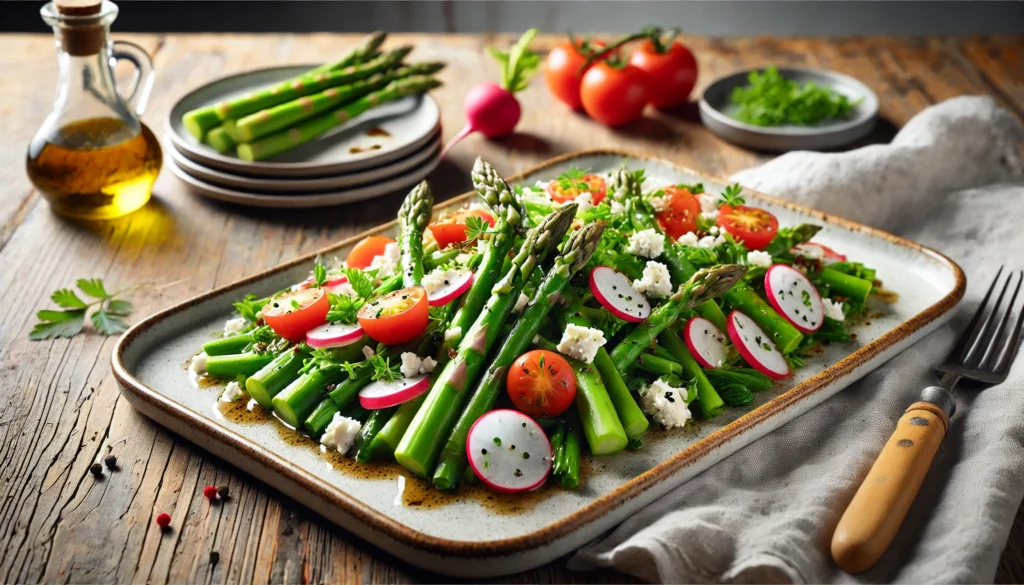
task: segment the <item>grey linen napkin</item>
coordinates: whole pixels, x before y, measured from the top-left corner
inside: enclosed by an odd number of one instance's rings
[[[609,566],[651,582],[991,582],[1012,522],[1024,494],[1024,359],[1017,361],[1006,383],[982,391],[957,390],[958,411],[922,488],[891,548],[874,569],[855,577],[842,572],[830,561],[829,544],[837,520],[905,409],[934,378],[930,369],[944,358],[1000,265],[1024,270],[1024,183],[1021,176],[1024,131],[1017,119],[985,97],[959,97],[927,109],[910,121],[890,144],[870,146],[846,153],[793,152],[733,177],[743,185],[894,232],[945,252],[968,272],[968,295],[953,321],[820,406],[743,449],[629,518],[614,530],[581,549],[568,561],[571,568],[583,570]]]

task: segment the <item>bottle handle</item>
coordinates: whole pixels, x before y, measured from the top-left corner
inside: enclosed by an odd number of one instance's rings
[[[124,60],[133,64],[136,70],[131,91],[124,99],[128,106],[138,115],[142,114],[148,102],[154,79],[154,71],[151,58],[143,48],[136,44],[125,41],[114,41],[111,56],[111,66],[113,67],[116,61]]]

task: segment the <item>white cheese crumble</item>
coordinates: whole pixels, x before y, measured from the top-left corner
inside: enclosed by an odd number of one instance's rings
[[[717,236],[721,234],[721,232],[720,228],[716,225],[717,226],[711,226],[708,231],[710,235],[715,236]]]
[[[758,250],[747,252],[746,259],[747,264],[752,266],[767,267],[772,266],[772,257],[768,252]]]
[[[238,381],[233,381],[228,383],[222,392],[219,398],[220,401],[229,403],[237,401],[244,396],[244,393]]]
[[[625,214],[626,210],[624,205],[617,201],[612,200],[610,205],[611,209],[611,214],[614,216],[621,216]]]
[[[401,355],[401,365],[400,370],[403,376],[407,378],[411,378],[418,375],[431,373],[437,365],[436,361],[430,357],[421,358],[413,352],[403,352]]]
[[[422,244],[424,248],[432,247],[437,245],[437,241],[431,229],[425,229],[423,235],[422,240]]]
[[[655,421],[668,428],[683,427],[692,416],[686,404],[687,389],[674,387],[659,379],[652,383],[645,391],[642,396],[642,405],[644,412],[653,417]]]
[[[325,288],[326,291],[333,294],[344,296],[351,298],[357,298],[358,294],[349,282],[346,282],[330,286]]]
[[[631,235],[628,242],[627,252],[639,256],[649,258],[656,258],[662,254],[664,250],[664,236],[652,227],[648,229],[639,231]]]
[[[196,375],[202,375],[206,373],[206,367],[208,356],[205,352],[201,352],[192,358],[190,365],[190,372]]]
[[[724,237],[720,235],[715,236],[709,235],[702,238],[697,242],[697,246],[703,248],[714,248],[727,242]]]
[[[583,192],[572,201],[578,205],[576,217],[581,217],[586,212],[594,207],[592,194],[589,192]]]
[[[843,309],[843,302],[837,302],[827,298],[822,298],[822,300],[825,316],[840,321],[846,320]]]
[[[653,196],[648,199],[653,209],[657,214],[665,210],[668,206],[671,200],[671,197],[667,195],[661,196]]]
[[[677,239],[678,243],[687,246],[695,247],[698,243],[698,236],[693,232],[688,232]]]
[[[698,197],[701,207],[703,213],[717,212],[719,207],[718,202],[718,196],[710,193],[700,193]]]
[[[546,183],[544,183],[538,182],[537,187],[533,188],[523,187],[520,198],[522,201],[546,206],[550,206],[553,203],[550,197],[546,192]]]
[[[229,319],[224,323],[224,335],[227,336],[238,334],[241,330],[245,328],[248,322],[244,317],[239,317],[235,318]]]
[[[398,271],[401,258],[401,252],[397,242],[391,242],[386,245],[383,253],[374,257],[368,269],[371,270],[377,270],[377,277],[383,279],[391,276]]]
[[[521,292],[515,306],[513,310],[516,313],[521,313],[525,308],[529,302],[530,298],[526,294]]]
[[[363,346],[362,348],[362,352],[365,358],[368,359],[372,358],[375,354],[374,350],[368,346]]]
[[[700,215],[702,219],[709,221],[716,221],[719,216],[720,212],[717,210],[711,210],[713,211],[702,212]]]
[[[672,294],[672,287],[670,274],[666,265],[655,261],[648,261],[643,271],[641,279],[633,281],[632,286],[639,292],[648,297],[661,298],[666,298]]]
[[[811,260],[819,260],[824,258],[824,251],[821,247],[814,244],[805,244],[800,244],[794,247],[794,252],[806,259]]]
[[[587,363],[592,363],[597,352],[606,342],[603,331],[597,329],[568,324],[556,349],[561,353]]]
[[[405,476],[400,474],[397,480],[398,488],[397,493],[393,501],[393,506],[403,506],[403,497],[405,489],[406,484],[406,480]]]
[[[436,268],[422,278],[421,284],[426,291],[428,296],[432,295],[437,291],[448,285],[462,275],[462,271],[458,269],[448,269]]]
[[[462,336],[462,328],[458,326],[452,327],[446,330],[444,336],[445,341],[460,340]]]
[[[336,413],[320,439],[320,443],[328,448],[335,448],[339,453],[344,454],[351,448],[359,432],[361,425],[357,420],[343,416],[339,413]]]

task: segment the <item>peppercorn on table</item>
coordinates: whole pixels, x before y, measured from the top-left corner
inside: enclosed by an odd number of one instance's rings
[[[309,212],[244,210],[196,199],[168,172],[161,173],[151,203],[127,217],[105,223],[72,223],[51,213],[24,173],[25,147],[49,109],[55,72],[50,35],[0,35],[0,67],[13,83],[0,100],[6,130],[0,148],[0,267],[7,310],[0,323],[0,449],[4,463],[0,468],[0,581],[147,582],[420,581],[433,579],[321,520],[264,485],[150,422],[123,401],[110,372],[108,359],[116,338],[87,333],[66,340],[29,342],[35,311],[50,307],[49,293],[82,278],[102,278],[111,290],[151,283],[130,294],[136,308],[131,320],[393,219],[405,193],[397,192],[360,205]],[[882,120],[868,142],[887,141],[911,116],[933,103],[961,94],[987,94],[1024,118],[1024,38],[967,38],[949,39],[685,39],[700,63],[698,91],[715,77],[741,68],[766,64],[823,66],[858,78],[880,95]],[[614,131],[565,110],[537,79],[521,95],[523,117],[516,135],[491,143],[474,136],[457,146],[428,178],[438,202],[469,189],[468,172],[478,154],[511,174],[557,154],[588,148],[616,147],[663,157],[722,177],[768,158],[722,142],[700,127],[695,106],[653,113],[631,126]],[[114,35],[138,43],[153,54],[158,77],[144,122],[160,125],[178,96],[212,79],[256,67],[322,61],[357,43],[361,35]],[[394,42],[415,44],[417,59],[448,61],[435,95],[442,105],[446,140],[461,126],[461,97],[490,70],[484,46],[515,41],[513,37],[393,35]],[[621,582],[629,578],[616,573],[576,574],[558,562],[511,579],[526,582]],[[1024,515],[1018,515],[996,578],[1007,583],[1024,579]],[[562,38],[540,37],[534,46],[543,51]]]

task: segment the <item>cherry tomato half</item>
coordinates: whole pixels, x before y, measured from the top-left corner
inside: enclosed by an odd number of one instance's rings
[[[719,209],[717,225],[732,235],[735,240],[752,250],[763,250],[774,237],[778,230],[778,221],[774,215],[762,209],[741,205],[732,206],[723,204]]]
[[[517,358],[507,373],[507,391],[514,405],[521,411],[533,417],[551,417],[560,415],[572,405],[577,389],[577,381],[569,363],[559,354],[545,350],[532,350]]]
[[[687,233],[697,231],[697,219],[701,212],[701,205],[699,199],[688,190],[674,186],[664,188],[665,195],[670,198],[666,208],[657,214],[657,220],[667,235],[674,240]]]
[[[290,341],[295,342],[305,339],[306,332],[327,322],[327,316],[330,306],[327,294],[320,288],[308,288],[287,293],[273,299],[263,307],[261,311],[265,321],[278,335]]]
[[[364,269],[369,267],[375,257],[383,254],[387,244],[396,242],[394,239],[382,236],[375,235],[366,237],[358,243],[355,246],[350,252],[346,260],[346,266],[350,268]]]
[[[693,55],[685,46],[678,42],[674,42],[663,52],[659,52],[651,41],[645,41],[630,57],[631,64],[647,73],[649,79],[658,80],[649,87],[649,101],[655,108],[667,108],[687,101],[696,83],[698,72],[698,65]]]
[[[598,50],[605,45],[599,41],[591,41],[583,50],[571,41],[565,41],[552,49],[545,60],[544,69],[545,80],[552,95],[574,110],[579,110],[582,106],[580,94],[580,87],[585,65],[590,51],[586,49]]]
[[[648,80],[646,72],[630,64],[617,68],[605,62],[594,64],[583,76],[581,86],[581,101],[584,111],[592,118],[608,126],[619,126],[639,119],[649,99]]]
[[[357,316],[360,325],[371,338],[386,345],[396,345],[415,340],[426,328],[429,321],[429,308],[426,291],[421,287],[410,287],[387,294],[364,305],[360,309]]]
[[[547,187],[547,193],[555,202],[563,203],[575,200],[582,192],[590,192],[592,196],[592,201],[594,205],[598,204],[606,198],[606,183],[604,178],[600,176],[592,174],[586,174],[577,182],[565,189],[557,179],[550,182]],[[586,183],[586,188],[581,187],[578,183]]]
[[[466,209],[455,212],[428,226],[438,244],[439,248],[443,249],[452,244],[461,243],[467,240],[467,228],[466,219],[473,216],[483,218],[492,228],[495,223],[494,217],[489,213],[483,210],[477,209],[470,210]]]

